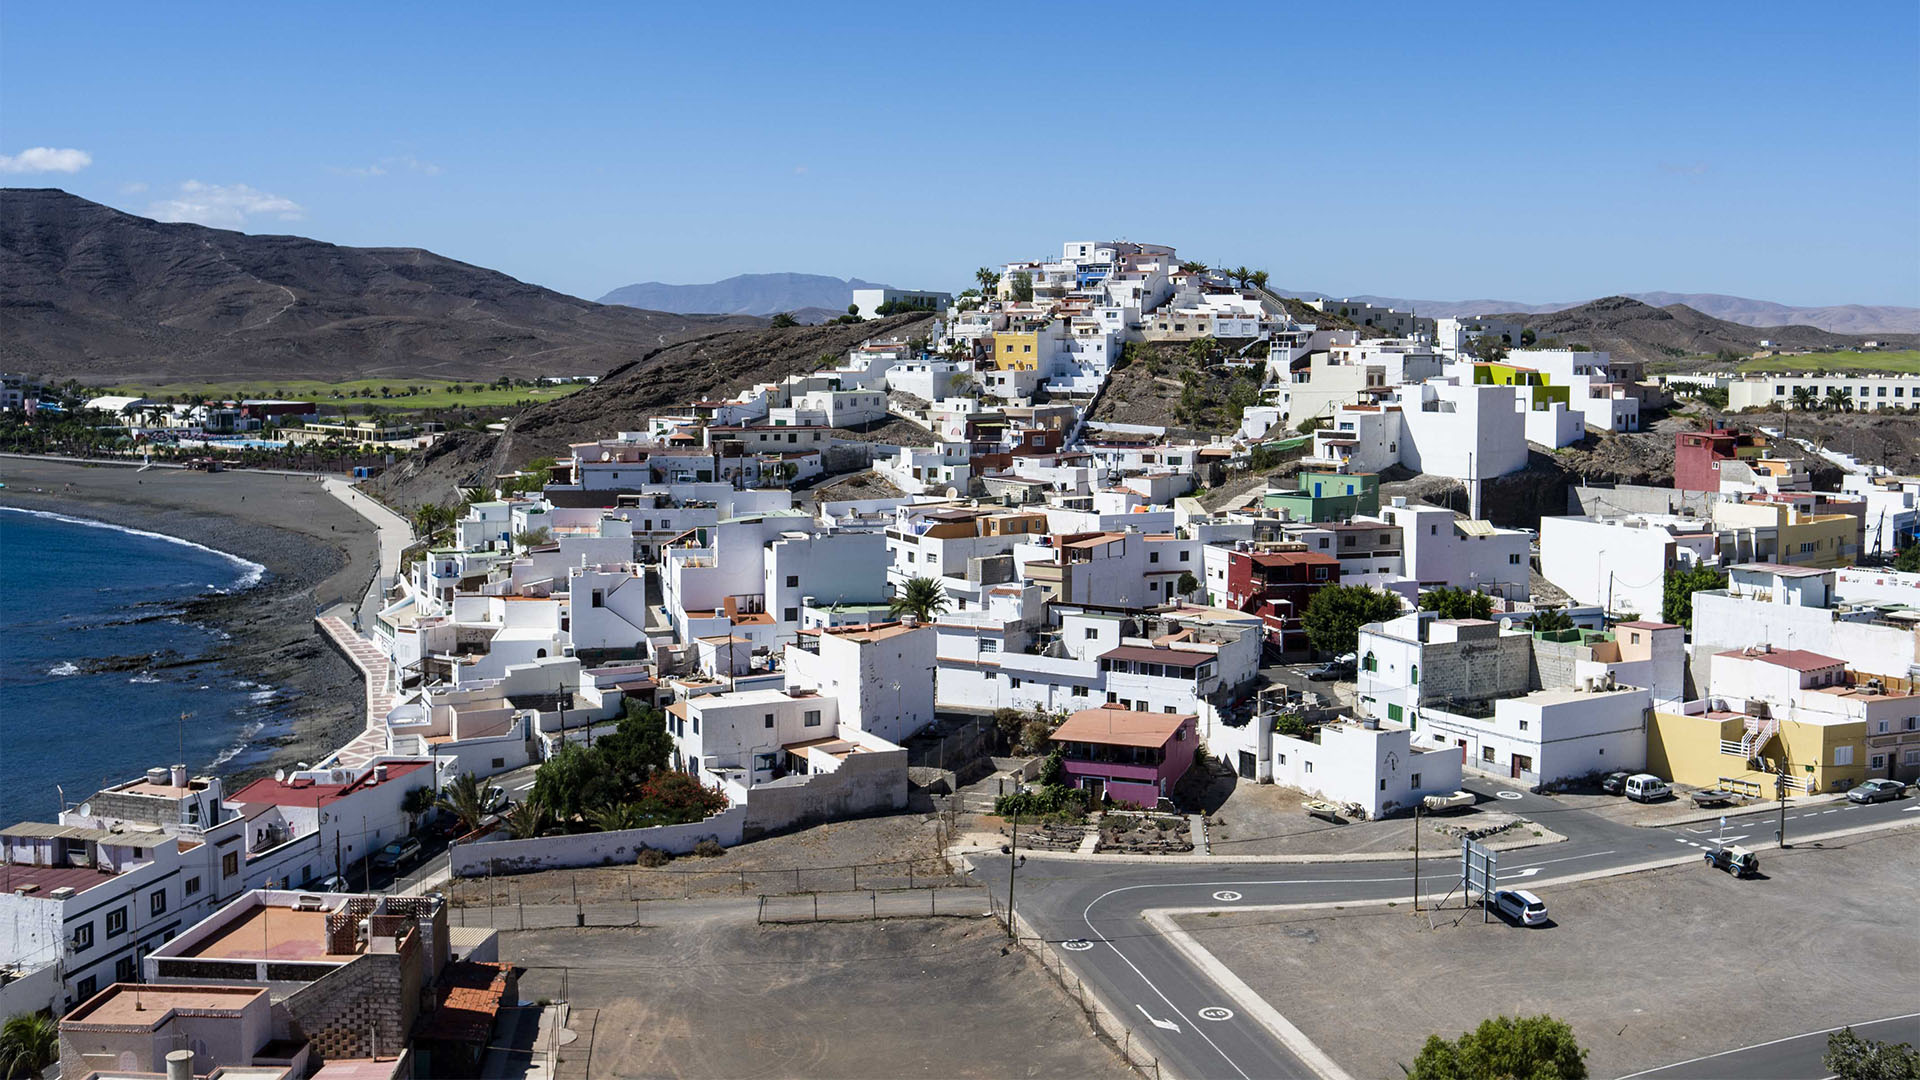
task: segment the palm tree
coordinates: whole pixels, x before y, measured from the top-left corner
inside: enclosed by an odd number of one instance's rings
[[[1529,621],[1529,627],[1536,632],[1549,632],[1566,630],[1573,628],[1573,621],[1565,611],[1558,609],[1536,611]]]
[[[554,817],[544,802],[530,798],[511,806],[504,817],[511,837],[515,839],[531,839],[541,835],[554,825]]]
[[[1242,265],[1231,271],[1230,276],[1239,284],[1244,287],[1251,276],[1251,272],[1246,266]]]
[[[1849,412],[1853,410],[1853,404],[1851,391],[1843,387],[1836,387],[1829,390],[1825,396],[1824,403],[1827,409],[1840,412]]]
[[[910,614],[923,623],[931,620],[948,609],[949,602],[939,581],[929,577],[914,577],[907,582],[903,590],[892,599],[889,605],[889,615],[896,618]]]
[[[1180,264],[1180,269],[1191,274],[1205,274],[1210,268],[1206,263],[1195,261],[1188,261]]]
[[[995,292],[1002,275],[989,267],[981,267],[976,270],[974,278],[980,284],[983,295],[990,296]]]
[[[422,785],[408,790],[403,797],[400,810],[408,816],[409,832],[417,828],[419,817],[436,807],[438,797],[431,787]]]
[[[44,1071],[59,1060],[59,1034],[57,1022],[41,1013],[14,1015],[0,1027],[0,1076],[10,1080],[40,1077]]]
[[[446,786],[437,798],[434,805],[454,815],[465,834],[476,830],[487,815],[485,788],[473,773],[463,773]]]
[[[640,827],[645,816],[640,806],[632,803],[620,803],[597,807],[588,814],[588,820],[597,831],[608,832],[620,831]]]
[[[1808,386],[1798,386],[1791,391],[1791,402],[1793,409],[1806,410],[1814,408],[1818,403],[1819,398],[1816,390]]]
[[[1269,278],[1269,273],[1263,270],[1259,270],[1252,273],[1249,278],[1252,284],[1258,289],[1265,291]]]

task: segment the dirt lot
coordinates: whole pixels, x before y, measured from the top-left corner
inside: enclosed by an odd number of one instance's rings
[[[1266,912],[1181,918],[1182,925],[1355,1076],[1398,1076],[1429,1033],[1452,1037],[1492,1015],[1548,1013],[1567,1021],[1590,1052],[1589,1067],[1594,1077],[1617,1075],[1824,1027],[1909,1012],[1920,997],[1920,941],[1912,922],[1920,860],[1914,832],[1905,831],[1762,855],[1765,878],[1741,881],[1698,864],[1539,890],[1555,921],[1527,930],[1457,910],[1435,925],[1401,908],[1342,914]]]
[[[1302,803],[1311,797],[1298,790],[1278,785],[1259,785],[1213,771],[1203,785],[1182,781],[1182,805],[1207,808],[1209,853],[1218,856],[1287,855],[1332,855],[1412,851],[1415,823],[1411,817],[1334,824],[1306,816]],[[1447,830],[1480,829],[1518,819],[1499,810],[1487,799],[1478,807],[1464,812],[1423,818],[1422,848],[1438,852],[1458,848],[1457,834]],[[1488,847],[1503,849],[1558,842],[1564,838],[1544,827],[1521,823],[1488,839]]]
[[[710,859],[688,855],[656,869],[627,865],[462,880],[453,884],[449,895],[455,906],[471,906],[527,904],[582,903],[712,896],[925,885],[949,876],[949,868],[939,852],[945,825],[931,814],[903,814],[838,822],[742,844]]]
[[[990,919],[977,918],[776,926],[711,919],[633,930],[547,930],[502,935],[501,958],[529,969],[520,984],[524,998],[561,997],[562,970],[580,1041],[563,1051],[562,1074],[598,1077],[669,1076],[683,1078],[810,1077],[1132,1077],[1113,1049],[1095,1037],[1083,1014],[1025,951],[1004,952],[1004,936]]]

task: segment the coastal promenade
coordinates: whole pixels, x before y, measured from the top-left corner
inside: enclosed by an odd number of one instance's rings
[[[328,476],[321,479],[325,490],[375,526],[378,546],[377,571],[358,607],[356,625],[365,626],[367,618],[377,614],[387,590],[398,575],[403,550],[414,539],[410,523],[383,504],[356,489],[353,483],[340,477]]]
[[[384,720],[395,703],[391,660],[344,620],[336,616],[320,616],[316,620],[321,630],[360,672],[365,682],[366,704],[366,729],[334,754],[335,762],[342,768],[360,768],[386,749]]]

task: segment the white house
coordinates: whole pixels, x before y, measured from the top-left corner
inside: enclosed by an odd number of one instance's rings
[[[936,632],[932,626],[884,623],[875,625],[826,628],[803,633],[797,642],[787,646],[783,660],[788,691],[809,690],[838,700],[840,722],[892,742],[902,742],[934,721]]]
[[[1274,782],[1337,803],[1358,803],[1371,819],[1409,809],[1424,796],[1458,791],[1463,773],[1460,755],[1445,749],[1419,749],[1412,744],[1409,726],[1369,720],[1333,722],[1317,726],[1312,737],[1303,739],[1275,733],[1271,739]]]
[[[1695,518],[1672,515],[1635,514],[1621,517],[1543,516],[1539,533],[1541,574],[1579,603],[1601,605],[1605,610],[1658,616],[1663,610],[1666,573],[1718,564],[1717,538],[1711,523]]]
[[[1590,688],[1544,689],[1494,701],[1491,706],[1456,712],[1434,707],[1422,708],[1418,731],[1423,748],[1455,748],[1467,767],[1537,786],[1609,771],[1641,771],[1646,764],[1646,735],[1653,705],[1646,688],[1609,686],[1600,682]]]

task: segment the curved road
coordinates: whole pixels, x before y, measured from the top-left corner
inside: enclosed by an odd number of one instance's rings
[[[1247,1080],[1338,1075],[1304,1038],[1284,1040],[1231,996],[1196,959],[1147,923],[1146,914],[1156,909],[1412,901],[1412,861],[1104,863],[1033,856],[1017,870],[1016,911],[1030,931],[1061,949],[1067,965],[1134,1029],[1134,1040],[1148,1039],[1167,1070],[1177,1077]],[[1580,875],[1611,874],[1696,859],[1718,822],[1646,828],[1568,809],[1552,799],[1471,780],[1466,786],[1486,799],[1503,790],[1502,809],[1543,818],[1569,839],[1563,843],[1502,853],[1497,864],[1501,886],[1533,888]],[[1860,825],[1920,823],[1920,800],[1909,798],[1867,807],[1843,802],[1788,809],[1789,845]],[[1775,833],[1777,810],[1728,813],[1727,835],[1750,847],[1771,848]],[[1458,856],[1421,860],[1421,892],[1429,897],[1444,894],[1458,879]],[[1008,879],[1005,856],[975,858],[979,878],[1004,906]]]

